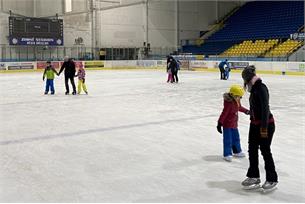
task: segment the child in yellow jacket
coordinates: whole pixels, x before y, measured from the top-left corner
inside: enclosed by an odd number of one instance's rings
[[[57,71],[55,70],[53,66],[52,66],[50,61],[47,61],[47,65],[44,71],[43,76],[43,80],[44,82],[46,76],[47,78],[45,90],[45,94],[48,94],[49,90],[50,88],[51,90],[51,94],[54,95],[55,93],[54,84],[54,80],[55,76],[54,74],[58,75]]]

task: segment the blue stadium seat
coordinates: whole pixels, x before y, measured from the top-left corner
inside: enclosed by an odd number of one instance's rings
[[[290,34],[295,33],[300,27],[304,25],[304,1],[254,1],[247,3],[231,16],[227,20],[223,28],[208,38],[202,46],[183,46],[183,52],[191,52],[197,54],[205,54],[207,55],[220,54],[231,46],[245,40],[279,38],[289,38]]]

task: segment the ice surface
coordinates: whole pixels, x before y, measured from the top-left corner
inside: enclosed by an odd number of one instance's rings
[[[272,150],[279,179],[278,190],[266,195],[255,192],[247,192],[241,189],[240,183],[245,177],[248,166],[248,159],[234,159],[231,164],[222,160],[222,136],[216,130],[216,122],[222,110],[222,94],[234,83],[242,84],[240,73],[232,74],[229,81],[219,81],[219,73],[193,72],[180,72],[180,84],[166,84],[166,71],[87,71],[87,84],[89,95],[65,96],[63,75],[55,80],[56,95],[43,95],[44,87],[41,73],[30,73],[0,74],[0,92],[1,96],[0,107],[0,202],[305,202],[305,109],[305,77],[261,75],[270,92],[270,105],[276,121],[276,130],[272,146]],[[248,116],[239,113],[239,127],[243,151],[247,152],[247,136],[249,124]],[[260,169],[262,181],[265,180],[263,161],[260,154]],[[242,98],[242,104],[247,108],[249,93]]]

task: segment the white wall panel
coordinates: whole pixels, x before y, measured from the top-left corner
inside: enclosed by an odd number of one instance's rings
[[[63,0],[51,0],[53,1],[45,0],[35,0],[35,4],[36,11],[35,9],[36,17],[40,17],[53,16],[57,13],[60,14],[63,12]]]
[[[203,1],[205,2],[201,2],[198,6],[198,13],[199,23],[198,25],[200,30],[207,30],[208,26],[209,25],[215,23],[216,19],[216,3],[212,1]]]
[[[103,25],[112,25],[110,24],[117,25],[143,25],[143,21],[142,17],[143,13],[143,9],[142,5],[135,5],[137,6],[126,7],[113,9],[109,10],[99,11],[100,12],[101,20],[100,20]]]
[[[143,15],[143,5],[134,5],[136,6],[125,7],[113,9],[109,10],[99,11],[99,16],[97,29],[98,29],[99,36],[97,36],[98,40],[100,46],[113,47],[117,46],[118,47],[129,47],[127,46],[135,47],[139,47],[143,45],[144,39],[144,32],[145,32]]]
[[[140,26],[136,26],[132,27],[127,25],[103,25],[102,31],[100,35],[98,40],[100,41],[101,46],[110,47],[138,47],[142,46],[143,42],[143,28]]]
[[[152,47],[174,47],[176,44],[176,33],[175,31],[167,30],[161,30],[163,31],[157,30],[150,30],[149,33],[149,42],[150,42]]]
[[[0,44],[8,44],[8,41],[6,37],[9,35],[8,18],[9,15],[2,13],[0,13],[0,34],[1,32],[0,37]]]
[[[14,13],[20,14],[26,16],[33,16],[34,12],[34,4],[33,0],[3,0],[2,5],[3,3],[3,9],[4,11],[8,11],[10,10]]]
[[[87,10],[87,0],[72,0],[72,11],[75,12],[79,11],[83,11]]]
[[[149,3],[149,9],[151,10],[155,10],[162,11],[160,10],[171,12],[176,11],[176,5],[175,1],[161,0],[150,0]]]
[[[149,17],[148,24],[150,29],[167,29],[173,30],[176,28],[177,20],[175,16],[175,12],[170,11],[163,11],[153,10],[149,10]]]
[[[83,38],[85,47],[86,46],[91,46],[92,42],[91,41],[91,24],[89,20],[88,22],[88,18],[87,14],[82,14],[80,15],[65,16],[64,19],[64,42],[65,46],[70,46],[74,45],[75,39],[79,37]]]

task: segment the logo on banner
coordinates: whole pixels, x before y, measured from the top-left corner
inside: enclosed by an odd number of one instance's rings
[[[6,68],[5,63],[0,63],[0,70],[6,70]]]

